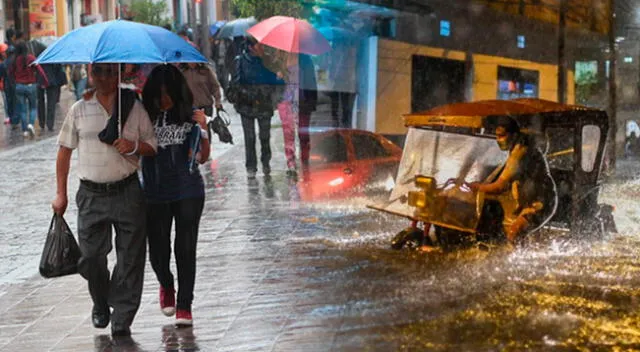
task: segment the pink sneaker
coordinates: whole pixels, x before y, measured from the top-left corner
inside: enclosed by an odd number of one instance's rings
[[[178,309],[176,313],[176,325],[191,326],[192,326],[192,315],[190,310]]]
[[[170,288],[166,289],[161,286],[159,296],[159,300],[162,313],[166,316],[173,316],[175,313],[175,292],[174,288]]]

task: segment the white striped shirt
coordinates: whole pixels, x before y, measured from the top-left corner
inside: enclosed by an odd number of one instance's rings
[[[78,166],[77,171],[80,179],[101,183],[115,182],[123,179],[135,172],[138,168],[138,156],[125,156],[119,153],[116,148],[100,141],[98,135],[106,126],[110,116],[99,102],[94,94],[90,100],[81,100],[75,103],[68,112],[58,137],[58,145],[73,149],[78,149]],[[136,101],[123,129],[122,138],[132,141],[144,142],[156,149],[157,145],[153,127],[146,111],[140,102]]]

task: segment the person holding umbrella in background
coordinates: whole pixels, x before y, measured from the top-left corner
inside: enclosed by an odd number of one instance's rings
[[[284,62],[277,71],[279,78],[285,79],[286,85],[278,106],[279,115],[282,122],[287,162],[287,176],[295,178],[297,174],[295,139],[295,132],[297,127],[300,143],[302,166],[307,167],[309,158],[309,128],[311,112],[315,110],[317,102],[317,88],[314,65],[309,55],[320,55],[330,50],[329,42],[312,26],[307,21],[285,16],[274,16],[255,25],[246,31],[261,43],[281,50],[287,53]]]
[[[228,99],[234,106],[236,111],[241,115],[245,146],[245,164],[248,179],[255,179],[257,171],[256,138],[255,124],[258,123],[259,131],[259,138],[261,149],[261,158],[263,174],[268,177],[271,172],[270,164],[271,158],[270,133],[271,121],[277,102],[281,96],[278,88],[282,86],[284,82],[277,78],[276,74],[266,68],[261,57],[261,46],[253,39],[247,37],[245,50],[234,59],[234,75],[227,94]]]

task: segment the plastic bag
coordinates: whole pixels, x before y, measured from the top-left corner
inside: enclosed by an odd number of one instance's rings
[[[230,120],[227,115],[226,118],[220,115],[221,112],[227,112],[222,109],[218,109],[216,117],[208,124],[210,129],[217,134],[220,141],[224,143],[228,143],[233,144],[233,139],[228,127],[230,123]]]
[[[58,277],[78,273],[78,268],[77,263],[81,256],[81,252],[73,234],[63,217],[56,214],[54,214],[52,218],[47,237],[42,254],[39,269],[41,275],[46,278]]]

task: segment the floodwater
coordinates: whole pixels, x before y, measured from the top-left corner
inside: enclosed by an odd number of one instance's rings
[[[301,268],[314,271],[322,301],[334,302],[316,312],[321,325],[340,326],[340,332],[334,344],[336,350],[530,351],[587,351],[640,350],[640,272],[637,200],[640,193],[640,180],[617,180],[604,186],[600,201],[617,205],[615,214],[620,233],[600,240],[585,239],[557,240],[517,249],[495,248],[488,251],[475,248],[447,253],[422,253],[408,250],[394,251],[388,246],[394,234],[408,225],[408,221],[364,208],[374,200],[366,197],[304,205],[306,214],[316,215],[300,219],[322,229],[323,236],[309,236],[302,232],[289,241],[289,249]],[[308,295],[315,295],[313,288]]]

